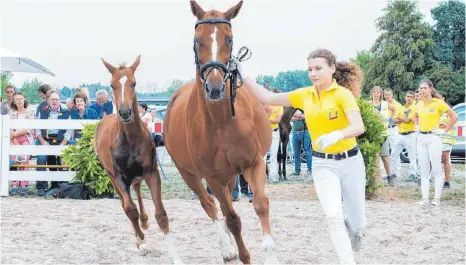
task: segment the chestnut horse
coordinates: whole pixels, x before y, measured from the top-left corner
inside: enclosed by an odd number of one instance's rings
[[[259,100],[245,87],[240,87],[236,95],[236,82],[231,82],[230,78],[237,75],[235,70],[229,68],[233,45],[231,21],[239,12],[242,5],[242,1],[225,12],[203,10],[195,1],[191,1],[191,10],[198,20],[195,26],[194,51],[197,74],[195,80],[177,90],[170,101],[164,121],[165,145],[183,179],[192,190],[198,194],[201,205],[212,220],[224,262],[237,262],[237,255],[230,237],[232,232],[238,246],[239,258],[244,264],[250,264],[250,255],[244,244],[241,232],[241,219],[232,207],[231,192],[235,186],[236,175],[243,173],[254,194],[253,204],[257,215],[260,219],[263,233],[263,246],[266,252],[266,263],[277,263],[275,244],[271,235],[269,216],[269,201],[264,192],[265,182],[265,164],[264,157],[271,143],[271,130],[267,115]],[[201,178],[205,179],[209,187],[219,202],[226,222],[227,230],[223,221],[219,221],[215,201],[204,189]]]
[[[135,89],[136,81],[134,75],[140,61],[140,55],[130,67],[121,66],[118,68],[113,66],[102,59],[103,63],[112,75],[110,84],[113,90],[113,102],[116,106],[117,110],[116,114],[108,115],[101,120],[96,131],[94,147],[99,159],[109,176],[113,186],[120,196],[122,206],[133,227],[136,238],[136,247],[145,255],[148,250],[145,244],[145,237],[140,227],[145,230],[149,228],[148,216],[145,210],[141,194],[141,183],[144,179],[150,190],[155,207],[155,217],[159,226],[165,235],[169,251],[175,263],[181,263],[176,248],[173,238],[169,231],[169,221],[162,202],[161,189],[161,182],[156,159],[156,149],[149,130],[143,124],[138,114],[138,108]],[[137,195],[140,214],[130,195],[130,190],[131,184]]]
[[[290,136],[291,130],[292,132],[291,119],[297,109],[290,107],[284,107],[283,115],[279,123],[279,134],[280,136],[278,149],[277,154],[277,162],[279,166],[278,168],[279,180],[287,181],[286,171],[287,151],[287,147],[289,142]]]

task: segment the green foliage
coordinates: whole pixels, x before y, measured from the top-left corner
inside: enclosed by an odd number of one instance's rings
[[[27,79],[27,80],[23,82],[21,89],[19,89],[24,95],[24,96],[28,101],[31,104],[35,104],[41,102],[42,100],[43,99],[38,96],[38,91],[39,87],[41,84],[40,80],[36,78],[32,79],[33,80]]]
[[[13,75],[11,72],[2,71],[1,74],[1,98],[2,100],[6,99],[6,87],[11,83],[9,83]]]
[[[432,36],[434,35],[428,24],[422,21],[423,17],[417,7],[417,3],[413,1],[401,0],[389,1],[382,17],[378,18],[376,22],[376,27],[381,34],[376,41],[371,50],[376,58],[368,67],[364,89],[366,91],[377,85],[385,88],[389,87],[393,89],[395,95],[398,99],[403,95],[405,91],[410,90],[416,87],[415,81],[418,76],[422,75],[429,65],[432,60],[434,44]]]
[[[361,51],[357,51],[356,57],[355,58],[351,58],[350,61],[351,61],[359,65],[359,66],[364,73],[366,73],[367,69],[372,62],[373,62],[375,58],[374,54],[367,50],[363,50]]]
[[[313,84],[309,79],[307,72],[307,70],[293,70],[295,71],[279,72],[276,77],[259,75],[256,79],[256,82],[263,85],[268,81],[270,82],[269,88],[279,88],[281,92],[287,92],[292,91],[299,88],[310,86]]]
[[[365,127],[365,133],[357,138],[358,145],[361,151],[364,161],[366,169],[366,197],[370,197],[373,196],[376,190],[382,186],[376,182],[379,176],[375,175],[377,171],[375,170],[378,166],[378,158],[384,139],[382,133],[385,129],[380,118],[376,114],[371,103],[359,97],[357,101]]]
[[[66,165],[73,169],[76,173],[74,180],[84,183],[99,195],[106,192],[113,192],[113,188],[110,181],[110,177],[108,176],[98,158],[96,153],[93,149],[93,142],[98,122],[96,124],[85,124],[82,132],[83,136],[78,140],[76,145],[69,145],[63,150],[62,157]]]
[[[453,0],[441,2],[434,8],[431,11],[432,16],[436,23],[433,28],[435,45],[435,57],[437,61],[456,70],[458,70],[465,66],[465,6],[464,2]]]
[[[418,78],[417,83],[421,80],[426,78],[431,80],[434,84],[436,90],[444,92],[447,96],[447,102],[453,106],[457,104],[465,102],[465,68],[463,67],[457,71],[452,70],[451,67],[443,65],[439,62],[435,62],[431,68]]]

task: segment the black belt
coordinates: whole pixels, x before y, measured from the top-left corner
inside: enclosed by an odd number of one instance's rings
[[[408,135],[414,133],[414,131],[409,131],[411,132],[398,133],[401,135]]]
[[[357,146],[345,152],[340,153],[336,154],[330,154],[313,151],[311,155],[319,158],[329,159],[340,160],[357,155],[359,151],[358,147]]]
[[[388,127],[390,128],[394,128],[398,126],[399,125],[390,125],[389,123]]]
[[[278,131],[279,128],[274,128],[276,129],[272,129],[272,131]]]
[[[419,133],[424,134],[432,134],[432,131],[419,131]]]

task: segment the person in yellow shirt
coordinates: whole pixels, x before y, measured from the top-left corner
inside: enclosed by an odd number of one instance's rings
[[[400,136],[396,140],[393,148],[392,149],[390,161],[391,163],[391,168],[395,168],[396,157],[400,155],[400,154],[404,148],[407,150],[410,162],[409,174],[408,180],[412,181],[416,181],[417,171],[417,165],[416,161],[414,144],[415,142],[415,131],[414,116],[416,109],[416,105],[414,102],[414,91],[407,91],[405,97],[405,105],[398,108],[397,114],[394,120],[394,124],[398,124],[398,131]]]
[[[389,139],[389,134],[388,127],[389,129],[390,120],[393,120],[396,111],[395,107],[386,101],[382,100],[383,89],[376,85],[371,91],[370,97],[374,110],[381,118],[385,128],[383,135],[386,138],[381,148],[380,156],[383,163],[389,186],[393,186],[395,177],[391,172],[390,164],[389,159],[390,152]]]
[[[452,149],[456,144],[457,124],[455,123],[449,134],[442,135],[442,147],[443,145],[442,154],[442,163],[444,167],[444,173],[445,179],[443,188],[450,188],[450,182],[449,184],[450,179],[451,169],[451,158],[450,156]],[[447,113],[443,113],[440,119],[440,128],[443,129],[445,128],[449,121],[449,117]],[[446,94],[443,92],[439,92],[441,101],[446,102]]]
[[[366,181],[364,161],[356,142],[356,137],[364,133],[364,126],[354,94],[359,95],[362,78],[362,72],[356,64],[336,61],[332,52],[324,49],[317,49],[308,55],[308,75],[314,86],[301,88],[287,93],[272,93],[256,83],[254,79],[248,76],[242,65],[237,59],[233,59],[233,65],[240,73],[243,78],[245,86],[265,104],[280,106],[290,106],[303,109],[307,126],[311,136],[313,151],[313,160],[312,169],[315,187],[320,203],[326,215],[331,238],[341,264],[355,264],[352,250],[359,251],[362,241],[365,222],[365,187]],[[342,207],[342,197],[347,207],[348,218],[345,220]]]
[[[389,137],[388,136],[389,142],[389,148],[394,149],[395,142],[396,142],[399,136],[397,125],[398,124],[394,124],[393,119],[390,119],[388,127]],[[384,91],[384,97],[386,101],[397,109],[401,107],[402,106],[393,96],[393,90],[390,88],[385,88]],[[391,167],[392,174],[393,175],[391,176],[396,178],[398,172],[401,172],[401,165],[400,156],[396,157],[394,163],[391,160],[390,163],[396,165],[393,167]]]
[[[283,116],[283,106],[270,106],[271,114],[270,112],[269,120],[271,124],[272,136],[272,142],[269,150],[267,154],[267,163],[270,163],[269,179],[272,183],[278,181],[278,166],[277,155],[280,138],[279,132],[279,128],[278,124]],[[279,93],[280,91],[277,87],[272,90],[275,93]]]
[[[430,203],[435,206],[439,206],[444,182],[441,167],[442,145],[441,136],[449,132],[457,120],[457,115],[446,103],[439,99],[435,98],[436,93],[432,81],[425,79],[420,82],[419,88],[422,99],[417,108],[416,117],[419,121],[418,152],[421,175],[421,185],[422,199],[418,204],[425,205],[429,203],[429,191],[430,185],[429,176],[432,170],[432,175],[435,179],[435,193],[434,200]],[[440,128],[440,118],[445,111],[450,119],[443,129]]]

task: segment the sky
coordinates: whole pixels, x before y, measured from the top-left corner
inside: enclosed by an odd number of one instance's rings
[[[140,64],[136,72],[137,90],[141,91],[148,86],[167,87],[172,79],[188,80],[195,76],[194,54],[192,50],[195,18],[191,12],[189,0],[117,1],[113,0],[87,1],[75,1],[0,0],[0,46],[37,61],[55,73],[55,77],[39,74],[14,73],[12,83],[19,88],[24,80],[35,77],[58,88],[66,85],[75,87],[82,83],[109,83],[111,76],[100,60],[101,56],[113,65],[125,62],[130,65],[138,55],[142,55]],[[329,0],[245,0],[237,17],[232,22],[234,54],[244,45],[252,51],[252,58],[242,64],[251,77],[260,74],[275,75],[279,72],[307,68],[306,57],[313,50],[320,47],[329,49],[336,54],[338,60],[348,60],[355,57],[357,51],[370,48],[379,34],[374,25],[374,21],[383,14],[382,10],[388,3],[384,0]],[[199,5],[206,11],[213,9],[225,11],[239,1],[227,0],[198,0]],[[430,11],[440,1],[432,0],[427,1],[419,0],[418,7],[427,22],[432,23]]]

